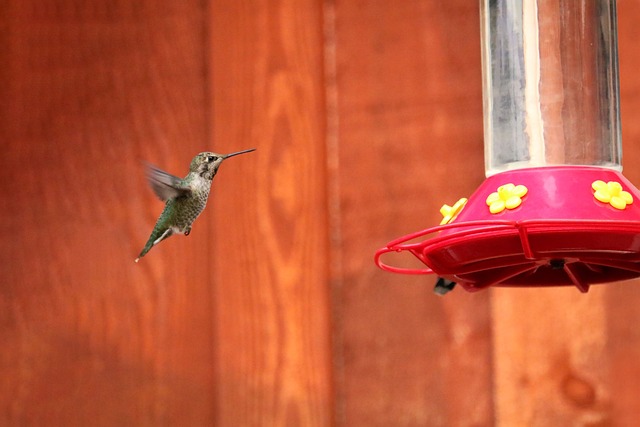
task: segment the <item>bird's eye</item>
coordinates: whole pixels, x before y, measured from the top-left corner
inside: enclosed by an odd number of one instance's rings
[[[217,158],[216,156],[208,156],[207,159],[208,162],[213,162],[218,159]]]

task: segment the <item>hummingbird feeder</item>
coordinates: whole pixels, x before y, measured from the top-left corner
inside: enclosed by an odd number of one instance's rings
[[[622,175],[616,16],[616,0],[559,2],[547,0],[482,0],[481,15],[486,179],[473,194],[441,209],[443,219],[440,224],[393,240],[375,253],[375,262],[383,269],[394,273],[431,274],[459,284],[469,292],[493,286],[547,286],[572,285],[586,293],[590,285],[640,277],[640,191]],[[386,264],[383,259],[389,252],[408,252],[425,264],[425,268],[402,268]]]

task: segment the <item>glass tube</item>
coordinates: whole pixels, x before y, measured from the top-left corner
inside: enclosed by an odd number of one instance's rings
[[[481,0],[481,14],[485,147],[485,170],[487,176],[510,169],[556,165],[594,165],[621,170],[621,137],[620,132],[616,13],[616,0]]]

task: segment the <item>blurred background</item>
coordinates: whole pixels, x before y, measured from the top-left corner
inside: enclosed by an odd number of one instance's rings
[[[440,222],[439,206],[471,194],[484,178],[479,15],[479,1],[197,0],[5,0],[0,6],[0,203],[0,425],[159,426],[462,426],[633,425],[640,402],[640,281],[594,286],[586,295],[573,288],[491,290],[470,294],[459,288],[442,298],[433,294],[434,277],[393,275],[373,265],[374,251],[396,237]],[[194,154],[203,151],[230,152],[255,147],[258,151],[226,161],[216,178],[209,204],[188,237],[176,236],[153,249],[139,264],[133,263],[163,207],[147,185],[141,163],[146,160],[183,177]],[[637,48],[640,1],[626,0],[618,3],[622,117],[625,177],[640,185],[640,53]]]

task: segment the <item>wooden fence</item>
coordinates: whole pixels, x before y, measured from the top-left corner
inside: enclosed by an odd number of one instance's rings
[[[640,282],[595,286],[585,295],[572,288],[491,290],[470,295],[460,288],[443,298],[432,295],[433,278],[392,275],[375,268],[374,251],[394,237],[438,223],[440,205],[470,194],[484,178],[478,1],[148,0],[126,1],[6,0],[0,8],[0,173],[2,193],[0,216],[0,425],[86,426],[466,426],[633,425],[640,400]],[[182,177],[193,155],[204,150],[228,152],[255,147],[258,151],[231,159],[220,168],[209,204],[188,237],[173,237],[152,250],[138,265],[133,262],[163,206],[147,187],[141,165],[144,159]],[[637,48],[640,1],[618,2],[625,176],[640,185],[640,53]]]

